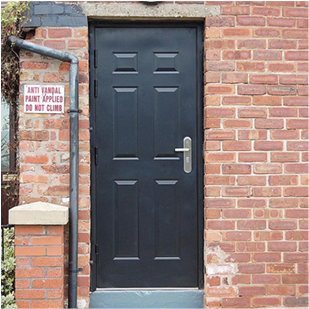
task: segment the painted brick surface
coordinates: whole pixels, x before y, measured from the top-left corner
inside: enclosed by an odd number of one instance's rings
[[[307,248],[308,238],[308,85],[308,32],[307,25],[308,13],[307,2],[297,1],[274,2],[256,1],[208,1],[204,4],[221,5],[221,16],[206,18],[204,70],[205,78],[205,111],[204,115],[205,145],[205,307],[212,308],[289,307],[306,307],[308,300]],[[68,64],[26,52],[21,52],[20,162],[21,179],[20,194],[22,204],[39,200],[64,205],[69,205],[69,118],[66,113],[61,115],[23,114],[23,99],[22,92],[24,84],[58,83],[66,85],[65,109],[68,110]],[[87,307],[89,298],[90,204],[89,88],[88,55],[88,29],[84,27],[41,27],[36,29],[34,36],[28,35],[27,39],[39,44],[71,52],[80,57],[80,108],[84,111],[80,116],[80,179],[79,267],[83,268],[78,283],[79,307]],[[28,263],[26,250],[18,263]],[[56,11],[63,7],[57,2]],[[28,289],[26,278],[22,284]]]

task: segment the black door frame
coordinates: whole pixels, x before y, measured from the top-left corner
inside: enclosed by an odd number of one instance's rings
[[[197,137],[198,141],[197,145],[197,175],[198,217],[198,288],[203,290],[204,284],[204,195],[204,153],[203,106],[204,89],[203,76],[204,43],[203,36],[204,22],[188,22],[184,21],[180,22],[144,21],[94,21],[89,23],[89,91],[90,107],[89,111],[90,117],[90,143],[91,165],[91,220],[91,243],[90,264],[91,268],[90,277],[90,291],[96,291],[96,275],[97,271],[96,256],[96,182],[96,166],[94,163],[96,159],[95,146],[95,117],[96,109],[94,77],[95,58],[94,51],[95,29],[97,27],[103,28],[116,27],[144,27],[142,28],[165,27],[196,28],[197,36],[196,40],[197,44],[197,104],[196,108],[197,122]]]

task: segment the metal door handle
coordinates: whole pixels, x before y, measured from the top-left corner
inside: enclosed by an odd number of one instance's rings
[[[185,174],[186,173],[190,173],[192,170],[192,141],[190,137],[185,137],[183,140],[183,148],[175,148],[175,152],[183,152],[184,154],[184,166],[183,166]]]

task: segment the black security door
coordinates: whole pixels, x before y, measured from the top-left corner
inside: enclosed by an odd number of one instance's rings
[[[198,213],[198,123],[197,112],[199,103],[198,66],[197,27],[117,26],[103,27],[93,26],[91,34],[93,74],[92,84],[93,100],[92,110],[93,138],[93,180],[94,206],[92,231],[93,235],[93,265],[96,287],[198,287],[198,263],[199,253],[198,232],[199,228]],[[184,137],[192,138],[192,159],[189,154],[190,144],[184,144]],[[177,153],[174,148],[186,148]],[[184,160],[188,161],[184,171]]]

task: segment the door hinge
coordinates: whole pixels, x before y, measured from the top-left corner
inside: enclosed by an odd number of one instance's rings
[[[94,81],[94,97],[96,98],[98,94],[98,82],[96,78]]]
[[[94,67],[97,68],[97,50],[94,50]]]
[[[94,147],[94,155],[95,165],[99,164],[98,163],[98,147]]]
[[[95,255],[97,256],[99,253],[99,245],[97,244],[95,244]]]

